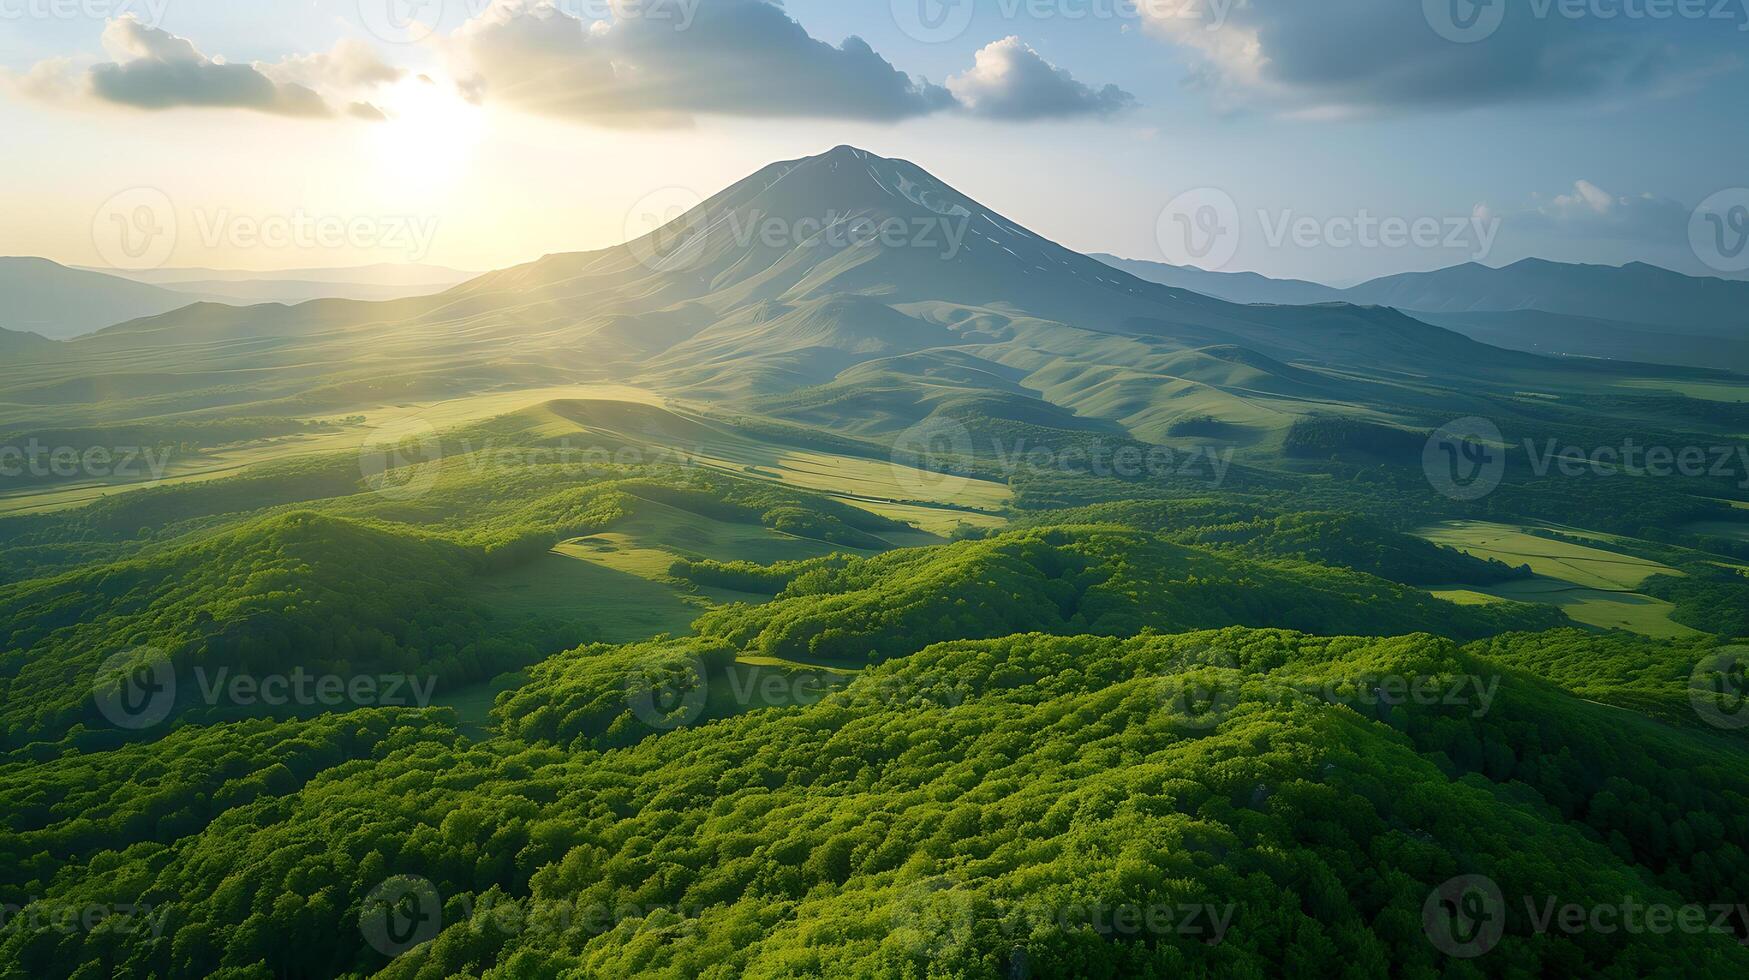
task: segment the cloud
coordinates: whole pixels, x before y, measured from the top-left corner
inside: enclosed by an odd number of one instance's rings
[[[1051,64],[1018,37],[1013,36],[991,43],[976,54],[973,69],[947,79],[947,88],[968,111],[991,118],[1021,120],[1111,114],[1134,105],[1134,96],[1111,84],[1097,91],[1074,79],[1068,72]]]
[[[269,77],[282,83],[297,84],[319,91],[357,91],[398,81],[407,74],[404,70],[385,64],[368,44],[355,39],[341,39],[329,52],[289,57],[277,63],[257,66]]]
[[[1671,37],[1646,24],[1625,25],[1596,18],[1537,17],[1532,6],[1500,0],[1475,3],[1475,11],[1504,10],[1505,17],[1493,32],[1468,43],[1454,43],[1450,25],[1435,26],[1443,6],[1411,0],[1251,0],[1210,0],[1210,16],[1189,16],[1203,4],[1142,4],[1151,31],[1201,55],[1191,81],[1210,90],[1231,107],[1260,106],[1318,116],[1410,107],[1463,107],[1657,89],[1701,68],[1694,59],[1679,51]]]
[[[585,22],[559,10],[551,0],[498,0],[444,43],[469,89],[486,98],[544,114],[626,126],[683,125],[699,114],[775,117],[823,117],[893,120],[929,113],[952,104],[947,90],[899,72],[857,36],[836,47],[813,38],[777,5],[759,0],[716,0],[694,8],[682,0],[651,0],[629,7],[612,21]]]
[[[1013,120],[1107,113],[1128,104],[1130,97],[1113,86],[1096,92],[1048,63],[1016,39],[999,42],[979,54],[978,66],[955,80],[956,92],[900,71],[855,35],[834,46],[811,36],[776,3],[763,0],[616,0],[612,20],[587,21],[570,15],[551,0],[495,0],[490,7],[439,43],[468,97],[512,105],[531,112],[613,126],[688,126],[697,116],[800,117],[895,121],[953,109]]]
[[[1587,180],[1575,181],[1571,192],[1540,201],[1536,206],[1505,216],[1504,220],[1521,229],[1583,238],[1662,243],[1686,242],[1691,209],[1676,201],[1647,193],[1628,195],[1612,193]]]
[[[275,82],[253,66],[214,61],[201,54],[191,41],[145,25],[131,14],[107,23],[102,45],[116,61],[91,68],[89,78],[92,94],[102,101],[134,108],[156,110],[185,106],[242,108],[290,116],[319,116],[331,114],[331,108],[310,87]]]
[[[330,95],[345,103],[357,101],[352,96],[399,78],[402,73],[382,63],[366,44],[344,40],[328,53],[292,57],[277,63],[234,64],[202,53],[191,40],[148,26],[131,13],[107,22],[101,43],[112,60],[81,70],[70,58],[41,62],[15,82],[20,91],[40,99],[63,102],[92,101],[113,106],[152,111],[179,108],[234,108],[292,117],[329,117],[337,114]],[[354,107],[347,114],[368,118]]]

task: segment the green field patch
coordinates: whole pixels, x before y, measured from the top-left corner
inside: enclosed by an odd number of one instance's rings
[[[1012,490],[1000,483],[924,472],[893,461],[769,443],[749,436],[729,425],[679,407],[605,400],[573,399],[523,410],[518,416],[535,432],[548,439],[576,434],[608,445],[639,450],[658,460],[685,461],[739,476],[837,496],[847,503],[879,514],[894,506],[923,504],[922,510],[933,508],[991,516],[1012,504]],[[932,515],[928,524],[944,523]]]
[[[1486,522],[1466,521],[1445,523],[1422,529],[1416,534],[1434,543],[1452,547],[1482,559],[1495,559],[1515,567],[1527,565],[1538,575],[1587,588],[1609,591],[1632,591],[1654,575],[1681,575],[1679,571],[1657,562],[1605,550],[1534,536],[1517,527]]]
[[[816,703],[828,694],[849,682],[854,672],[804,665],[775,658],[745,658],[730,664],[723,676],[712,676],[706,712],[707,717],[721,717],[764,708],[784,708]]]
[[[1539,603],[1557,606],[1576,622],[1603,629],[1620,629],[1659,639],[1673,639],[1702,635],[1697,631],[1675,622],[1670,617],[1675,608],[1673,604],[1640,594],[1585,588],[1560,580],[1539,576],[1531,579],[1490,586],[1467,585],[1434,590],[1433,595],[1461,605],[1474,605],[1506,601]]]
[[[627,643],[664,633],[689,633],[691,621],[706,609],[699,599],[683,595],[680,590],[577,554],[554,550],[519,568],[478,580],[468,597],[490,604],[507,615],[562,616],[582,621],[602,642]]]
[[[1539,537],[1520,528],[1485,522],[1453,522],[1419,530],[1418,535],[1435,543],[1452,547],[1483,559],[1495,559],[1514,566],[1528,565],[1536,574],[1534,578],[1492,585],[1454,584],[1434,593],[1461,604],[1508,600],[1556,605],[1575,621],[1602,629],[1622,629],[1657,638],[1682,638],[1699,633],[1672,620],[1673,604],[1632,591],[1656,574],[1679,576],[1683,573],[1656,562],[1609,550]],[[1613,536],[1562,528],[1562,532],[1606,545],[1617,539]]]
[[[337,423],[323,430],[254,440],[170,457],[161,479],[142,478],[83,480],[0,494],[0,514],[43,513],[82,505],[109,495],[145,488],[195,482],[235,475],[251,466],[339,452],[360,452],[384,431],[417,437],[524,411],[563,399],[608,398],[634,404],[659,405],[665,400],[642,389],[612,384],[585,384],[493,391],[453,399],[353,406],[322,413],[326,416],[359,416],[363,422]],[[557,419],[548,419],[548,428],[535,430],[539,434],[563,435]]]

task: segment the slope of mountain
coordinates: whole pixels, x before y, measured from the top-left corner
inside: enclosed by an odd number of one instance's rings
[[[294,307],[204,305],[115,327],[79,344],[82,362],[151,377],[155,411],[295,398],[299,412],[353,409],[351,378],[377,391],[386,372],[400,383],[443,389],[603,380],[624,381],[750,408],[766,398],[829,383],[863,362],[951,348],[1003,368],[1011,383],[996,385],[990,410],[1035,418],[1025,400],[1052,402],[1056,412],[1158,438],[1181,418],[1223,413],[1234,418],[1238,443],[1278,440],[1297,417],[1348,413],[1387,423],[1413,421],[1432,402],[1426,386],[1549,369],[1541,360],[1491,347],[1391,311],[1332,304],[1309,308],[1240,306],[1136,278],[1036,235],[908,163],[841,146],[827,154],[770,165],[639,240],[595,252],[556,255],[472,280],[438,295],[378,303],[325,300]],[[311,363],[344,366],[313,393]],[[213,387],[238,370],[250,372],[247,390]],[[29,406],[44,389],[25,387],[17,400]]]
[[[1103,253],[1092,253],[1093,258],[1143,279],[1200,293],[1234,303],[1247,304],[1308,305],[1343,301],[1342,290],[1319,283],[1301,280],[1270,278],[1254,272],[1231,273],[1205,270],[1191,266],[1176,266],[1164,263],[1129,259]]]
[[[1534,309],[1508,312],[1435,313],[1415,312],[1416,318],[1496,346],[1554,356],[1577,356],[1705,368],[1720,368],[1749,375],[1749,329],[1733,337],[1709,337],[1650,325],[1549,313]]]
[[[1749,282],[1693,277],[1641,263],[1618,267],[1558,263],[1530,258],[1496,270],[1473,263],[1429,273],[1412,273],[1378,279],[1342,292],[1347,301],[1435,313],[1501,312],[1527,310],[1658,326],[1693,335],[1729,339],[1742,337],[1749,326]]]
[[[70,268],[45,259],[26,257],[0,257],[0,328],[35,333],[51,339],[69,339],[124,321],[165,313],[205,298],[150,285],[103,273]]]
[[[1239,306],[1110,270],[1021,229],[911,165],[847,149],[770,167],[640,241],[496,272],[427,298],[235,307],[204,303],[51,345],[53,359],[0,358],[0,888],[0,978],[209,977],[1724,977],[1749,975],[1749,839],[1738,642],[1749,633],[1749,492],[1735,475],[1625,473],[1564,446],[1738,446],[1749,421],[1740,378],[1505,352],[1380,306]],[[1437,427],[1470,415],[1499,425],[1481,449],[1499,484],[1478,500],[1439,487]],[[136,486],[103,477],[112,450],[130,446],[167,468]]]
[[[1499,269],[1472,263],[1430,272],[1399,274],[1343,289],[1297,280],[1275,280],[1253,273],[1227,273],[1100,255],[1101,261],[1146,279],[1237,303],[1302,304],[1337,302],[1401,309],[1420,319],[1494,346],[1542,354],[1605,358],[1749,372],[1749,348],[1741,339],[1749,333],[1749,282],[1689,276],[1637,262],[1621,267],[1569,264],[1529,259]]]
[[[25,331],[17,331],[0,328],[0,351],[10,356],[28,352],[35,353],[53,349],[54,343],[36,333]]]

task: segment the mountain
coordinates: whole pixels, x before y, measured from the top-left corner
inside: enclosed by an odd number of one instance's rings
[[[141,282],[157,285],[176,285],[202,281],[227,282],[299,282],[387,286],[453,286],[479,274],[436,265],[417,263],[377,263],[359,266],[313,268],[280,270],[225,270],[205,268],[165,268],[116,274]]]
[[[33,332],[17,331],[0,328],[0,352],[10,356],[16,356],[26,353],[43,352],[54,349],[55,343]]]
[[[1431,313],[1515,312],[1527,310],[1663,327],[1684,334],[1732,339],[1742,337],[1749,328],[1749,282],[1689,276],[1638,262],[1619,267],[1557,263],[1538,259],[1528,259],[1497,269],[1472,263],[1428,273],[1409,273],[1375,280],[1342,292],[1346,300]]]
[[[880,407],[880,416],[839,415],[840,431],[894,432],[936,413],[994,413],[1016,424],[1121,431],[1142,439],[1163,439],[1184,420],[1221,416],[1234,444],[1278,443],[1298,418],[1344,413],[1387,424],[1413,425],[1452,406],[1466,407],[1483,379],[1548,369],[1540,359],[1487,346],[1390,310],[1333,304],[1310,307],[1241,306],[1137,278],[1040,236],[908,162],[841,146],[825,154],[770,165],[635,241],[593,252],[559,254],[473,279],[441,294],[382,303],[324,300],[293,307],[202,305],[117,326],[76,344],[76,355],[132,376],[106,389],[149,395],[163,411],[256,399],[262,414],[347,408],[354,393],[388,386],[430,396],[490,386],[620,381],[789,419],[821,422],[823,405]],[[860,364],[917,356],[893,364],[903,378],[978,359],[988,370],[963,372],[953,387],[901,385],[900,397],[873,397],[892,372],[853,372]],[[27,388],[18,397],[60,405],[60,388]],[[247,371],[247,391],[225,386]],[[320,386],[311,382],[313,364],[325,365]]]
[[[1749,372],[1749,282],[1688,276],[1639,262],[1620,267],[1568,264],[1530,258],[1499,269],[1472,263],[1429,272],[1399,274],[1342,289],[1296,280],[1275,280],[1252,273],[1226,273],[1099,255],[1106,263],[1145,278],[1238,303],[1343,303],[1391,307],[1489,344],[1537,353],[1630,360]]]
[[[1126,259],[1103,253],[1093,253],[1092,257],[1141,278],[1240,304],[1309,305],[1344,301],[1341,290],[1315,282],[1289,279],[1273,279],[1254,272],[1231,273],[1205,270],[1190,266],[1175,266],[1164,263]]]
[[[1497,346],[1555,356],[1606,358],[1615,360],[1705,368],[1720,368],[1749,375],[1749,331],[1728,339],[1680,332],[1653,325],[1548,313],[1536,309],[1506,312],[1413,313],[1419,319]]]
[[[344,299],[382,301],[434,294],[466,281],[477,274],[434,265],[381,263],[355,267],[300,269],[273,271],[221,270],[197,268],[166,269],[118,273],[125,278],[208,299],[245,304],[276,303],[293,304],[319,299]]]
[[[123,321],[162,314],[205,298],[178,292],[103,273],[71,268],[45,259],[28,257],[0,257],[0,329],[32,332],[51,339],[67,339]]]

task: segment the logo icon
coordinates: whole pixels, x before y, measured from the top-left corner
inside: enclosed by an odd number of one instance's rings
[[[165,721],[174,707],[176,696],[176,680],[174,668],[167,654],[152,647],[141,647],[114,654],[99,667],[94,682],[94,700],[99,713],[115,727],[130,730],[144,729]]]
[[[891,7],[895,23],[906,36],[921,43],[944,43],[959,39],[969,29],[974,13],[974,0],[892,0]]]
[[[964,425],[949,417],[933,415],[903,432],[895,439],[890,463],[896,484],[915,499],[942,501],[949,500],[970,483],[970,478],[955,471],[972,461],[975,452],[971,433]]]
[[[169,260],[176,246],[178,234],[177,212],[169,196],[158,188],[138,187],[118,193],[103,203],[93,218],[92,239],[98,254],[110,268],[127,271],[142,271],[159,268]]]
[[[435,938],[442,929],[442,902],[434,885],[427,879],[415,876],[394,876],[385,880],[364,898],[359,921],[360,930],[367,943],[382,955],[393,958]]]
[[[1706,265],[1716,271],[1727,273],[1749,271],[1749,188],[1735,188],[1714,194],[1695,209],[1690,222],[1690,243],[1695,255]]]
[[[626,684],[628,705],[636,718],[653,728],[665,731],[676,729],[697,720],[704,712],[709,695],[708,676],[705,665],[696,658],[672,659],[642,665],[627,675]]]
[[[1238,206],[1230,194],[1215,188],[1200,188],[1177,195],[1163,210],[1157,223],[1157,239],[1167,260],[1174,265],[1189,265],[1212,271],[1222,269],[1233,260],[1241,243],[1241,226]]]
[[[969,890],[960,888],[947,876],[938,875],[905,886],[888,907],[892,910],[891,933],[914,956],[931,957],[957,942],[963,942],[975,932],[979,917],[977,897]]]
[[[432,426],[417,417],[386,424],[373,429],[366,435],[360,450],[360,471],[371,490],[386,498],[399,501],[418,498],[431,490],[441,474],[443,454],[441,441]]]
[[[1467,44],[1483,41],[1495,34],[1503,24],[1506,16],[1506,0],[1422,0],[1426,21],[1439,36],[1454,43]]]
[[[358,0],[359,15],[367,31],[379,39],[392,44],[416,44],[431,36],[436,30],[444,11],[444,0]]]
[[[1744,674],[1749,662],[1749,647],[1734,646],[1721,649],[1699,662],[1691,675],[1689,689],[1691,705],[1704,721],[1717,728],[1734,731],[1749,728],[1749,706],[1745,703],[1749,693],[1749,681]]]
[[[624,230],[628,249],[639,264],[653,271],[666,272],[684,271],[698,264],[704,258],[711,216],[701,207],[705,200],[696,192],[688,188],[675,186],[660,189],[640,198],[627,213]]]
[[[1423,919],[1425,933],[1435,948],[1452,957],[1470,959],[1484,955],[1494,949],[1503,937],[1505,925],[1505,902],[1499,886],[1492,879],[1479,875],[1466,875],[1452,878],[1432,891],[1424,904]]]
[[[1171,714],[1173,723],[1182,728],[1199,731],[1211,731],[1218,727],[1239,704],[1242,679],[1237,661],[1229,652],[1204,650],[1196,662],[1161,678],[1160,696],[1162,704]]]
[[[1430,484],[1443,495],[1458,501],[1474,501],[1491,494],[1503,480],[1506,468],[1505,439],[1498,427],[1487,419],[1472,417],[1454,421],[1434,432],[1424,447],[1423,467]]]

